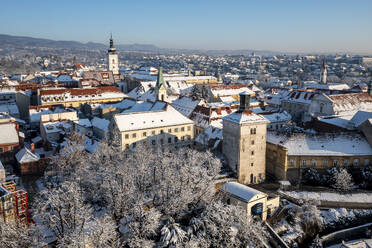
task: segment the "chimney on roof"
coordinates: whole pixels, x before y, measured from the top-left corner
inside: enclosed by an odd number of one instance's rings
[[[240,99],[240,103],[239,110],[241,112],[249,110],[250,106],[250,94],[247,92],[241,92],[239,95]]]
[[[33,154],[35,150],[35,144],[33,143],[31,143],[31,150]]]

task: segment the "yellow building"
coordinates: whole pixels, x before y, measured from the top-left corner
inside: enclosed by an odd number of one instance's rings
[[[38,91],[38,105],[46,106],[57,105],[63,105],[66,107],[78,107],[83,104],[88,103],[98,103],[96,104],[122,101],[126,95],[115,87],[113,86],[104,86],[106,87],[82,88],[73,88],[51,89],[47,89]]]
[[[372,149],[366,139],[362,135],[354,133],[328,134],[293,134],[289,136],[284,135],[273,132],[268,132],[267,136],[266,155],[267,173],[279,180],[289,180],[294,182],[298,182],[304,169],[309,168],[317,169],[321,172],[335,166],[340,166],[350,168],[357,168],[362,166],[369,165],[372,161]]]
[[[159,107],[155,107],[150,111],[141,112],[139,109],[133,108],[133,111],[140,111],[138,112],[134,112],[118,114],[114,115],[112,128],[120,133],[121,144],[122,150],[130,148],[134,148],[137,144],[146,144],[150,146],[171,146],[178,147],[187,145],[191,145],[194,138],[194,122],[184,116],[171,106],[166,103],[160,101],[155,103]]]

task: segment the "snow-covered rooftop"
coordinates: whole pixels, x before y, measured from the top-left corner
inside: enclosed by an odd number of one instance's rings
[[[18,163],[22,164],[23,163],[27,163],[36,162],[40,160],[40,156],[38,154],[34,153],[30,150],[27,148],[25,147],[21,149],[15,156],[18,162]]]
[[[368,119],[372,118],[372,111],[358,111],[349,122],[349,126],[350,128],[357,127],[367,120]]]
[[[153,102],[147,101],[139,101],[132,106],[132,107],[125,110],[121,113],[130,113],[139,112],[156,111],[163,110],[166,108],[167,104],[167,103],[160,101]]]
[[[156,111],[140,112],[132,113],[118,114],[114,116],[114,120],[117,126],[121,132],[128,131],[144,129],[178,125],[187,124],[193,124],[193,122],[189,119],[183,115],[171,106],[167,104],[167,106],[164,110]]]
[[[290,121],[291,119],[291,115],[285,111],[278,113],[267,114],[261,115],[266,119],[271,123],[282,122]]]
[[[55,122],[46,122],[41,124],[44,126],[45,131],[47,134],[50,133],[62,132],[62,133],[71,128],[72,128],[72,124],[66,121],[59,121]]]
[[[88,120],[90,119],[84,118],[86,119],[80,119],[77,121],[75,121],[73,122],[81,126],[86,127],[92,127],[92,123]]]
[[[91,121],[92,126],[102,130],[107,132],[108,128],[110,121],[108,120],[96,117],[94,117]]]
[[[217,128],[211,125],[210,125],[201,133],[198,136],[195,140],[197,142],[203,145],[207,145],[208,144],[210,140],[222,140],[223,136],[222,124],[221,127],[222,128]]]
[[[194,99],[190,97],[184,97],[186,96],[182,97],[181,97],[174,101],[173,101],[171,105],[184,115],[184,116],[189,117],[193,111],[196,107],[202,100],[198,99]]]
[[[20,114],[18,113],[20,113],[18,108],[15,102],[8,102],[10,103],[0,104],[0,113],[7,113],[13,116],[18,115]]]
[[[285,135],[274,132],[267,132],[267,142],[283,146],[288,149],[288,155],[293,156],[372,156],[372,149],[366,139],[362,135],[354,133],[322,134],[317,135],[311,134],[292,134],[289,138]]]
[[[268,122],[263,116],[259,115],[256,114],[251,111],[244,111],[242,112],[238,111],[224,117],[223,120],[224,120],[241,124],[246,123],[268,123]]]
[[[372,112],[372,96],[367,93],[350,93],[350,94],[328,95],[328,98],[332,101],[334,113],[337,115],[344,115],[350,113],[354,114],[356,111],[361,110]]]
[[[19,137],[16,129],[16,125],[12,123],[8,123],[4,124],[0,124],[0,144],[9,144],[18,143],[19,141]]]
[[[247,203],[253,200],[259,199],[267,196],[267,195],[257,190],[237,182],[228,182],[222,186],[221,190],[237,198],[238,198]]]

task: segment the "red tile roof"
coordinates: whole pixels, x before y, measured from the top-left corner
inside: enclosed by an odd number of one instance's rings
[[[42,90],[40,91],[40,95],[59,95],[68,92],[72,95],[93,95],[102,93],[109,92],[121,93],[121,91],[114,86],[103,86],[105,87],[86,88],[82,88],[62,89],[52,89]]]

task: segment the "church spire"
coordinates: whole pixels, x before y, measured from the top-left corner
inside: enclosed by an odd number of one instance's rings
[[[116,50],[114,46],[112,35],[112,33],[110,33],[110,45],[109,52],[115,52]]]
[[[158,75],[155,89],[156,95],[156,99],[160,101],[165,101],[167,98],[167,92],[166,87],[163,76],[162,68],[161,65],[158,71]]]
[[[156,86],[158,89],[163,85],[165,86],[164,81],[162,69],[161,65],[158,71],[158,75],[157,79]]]
[[[324,56],[323,61],[322,68],[320,78],[321,76],[320,80],[322,84],[326,84],[327,82],[326,83],[327,79],[327,73],[326,64],[326,60]]]

